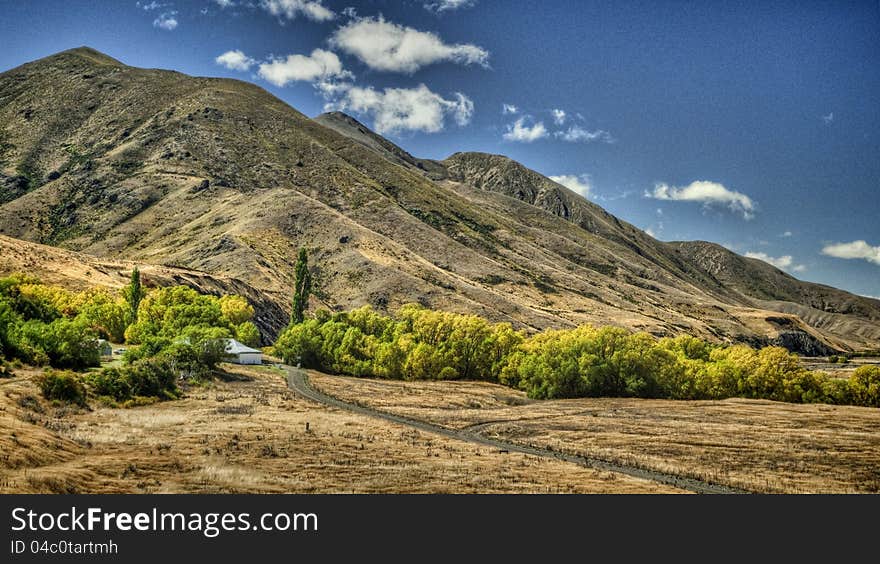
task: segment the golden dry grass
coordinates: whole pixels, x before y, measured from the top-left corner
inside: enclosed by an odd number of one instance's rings
[[[312,385],[332,395],[379,409],[458,429],[468,428],[493,437],[693,477],[760,492],[817,493],[880,492],[880,409],[824,405],[799,405],[759,400],[685,401],[601,398],[534,402],[518,391],[494,384],[470,382],[417,382],[383,381],[338,377],[312,373]]]
[[[225,493],[229,492],[368,493],[673,493],[679,490],[623,475],[584,468],[577,465],[473,445],[319,405],[296,397],[286,387],[280,372],[267,368],[229,367],[231,379],[188,390],[185,399],[129,409],[114,409],[93,405],[93,411],[54,406],[43,400],[31,379],[35,371],[19,370],[16,377],[0,382],[0,493],[26,492],[131,493]]]

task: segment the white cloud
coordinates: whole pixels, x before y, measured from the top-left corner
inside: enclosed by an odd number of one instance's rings
[[[232,0],[214,0],[215,3],[222,9],[230,8],[235,6],[235,2]]]
[[[861,259],[876,264],[880,265],[880,246],[872,246],[863,240],[857,240],[847,243],[838,243],[825,246],[822,250],[822,254],[838,258],[847,259]]]
[[[829,125],[834,121],[834,113],[832,112],[830,113],[822,116],[822,121],[823,119],[824,124]]]
[[[802,272],[806,270],[806,266],[802,264],[793,265],[793,257],[789,255],[785,255],[778,257],[773,257],[761,252],[748,252],[743,255],[748,258],[757,259],[772,265],[783,270],[790,270],[794,272]]]
[[[146,2],[139,2],[141,1],[136,2],[136,6],[146,11],[151,11],[170,6],[170,4],[166,3],[159,3],[154,0],[148,3]]]
[[[589,198],[592,187],[589,175],[584,174],[580,175],[570,175],[550,176],[549,178],[555,182],[559,183],[586,198]]]
[[[430,32],[425,32],[386,21],[381,17],[375,18],[366,18],[354,20],[339,28],[330,38],[330,44],[347,53],[356,57],[373,70],[409,73],[413,73],[423,67],[440,62],[453,62],[461,64],[476,64],[488,66],[489,52],[473,44],[445,44],[439,36]]]
[[[793,233],[789,230],[787,230],[780,235],[781,237],[786,238],[792,237]]]
[[[612,143],[615,141],[608,131],[600,130],[590,131],[574,124],[564,131],[559,131],[555,133],[556,137],[568,142],[582,142],[601,141],[607,143]]]
[[[653,238],[657,239],[657,234],[649,227],[644,230],[645,233]]]
[[[259,64],[258,76],[281,88],[290,82],[298,81],[315,82],[330,86],[334,80],[347,79],[352,77],[351,73],[344,69],[340,60],[335,53],[321,49],[316,49],[308,56],[297,54],[289,55],[285,58],[275,59]]]
[[[178,27],[178,22],[176,18],[177,11],[171,11],[169,12],[165,12],[159,15],[153,22],[153,26],[167,31],[172,31]]]
[[[397,88],[387,88],[380,92],[371,87],[364,88],[354,87],[348,89],[343,98],[334,106],[343,110],[349,109],[372,116],[375,130],[380,134],[407,131],[419,131],[434,133],[444,129],[446,117],[451,117],[458,125],[463,126],[470,122],[474,109],[473,102],[463,94],[456,92],[453,99],[445,99],[422,84],[417,87],[409,89]]]
[[[336,17],[335,13],[323,5],[322,0],[261,0],[260,6],[272,15],[289,20],[295,20],[300,14],[308,19],[319,22],[331,20]]]
[[[545,138],[549,135],[543,122],[538,122],[531,126],[525,126],[525,117],[521,117],[512,124],[507,125],[507,130],[503,135],[503,140],[518,142],[525,142],[529,143],[539,139]]]
[[[241,50],[230,50],[215,58],[215,62],[219,65],[223,66],[231,70],[246,71],[258,62],[244,54]]]
[[[746,220],[754,218],[755,205],[752,199],[745,194],[728,189],[719,183],[707,181],[695,181],[684,187],[676,187],[663,183],[657,183],[652,191],[647,191],[644,196],[662,200],[690,201],[701,202],[705,205],[724,205],[734,212],[741,214]]]
[[[437,13],[441,13],[445,11],[452,11],[464,8],[468,8],[473,6],[476,4],[476,0],[432,0],[424,2],[423,6],[428,10]]]
[[[551,112],[553,116],[554,121],[556,125],[560,126],[564,124],[566,120],[566,112],[560,109],[553,109]]]
[[[515,114],[517,114],[519,111],[518,107],[512,104],[502,104],[502,115]]]

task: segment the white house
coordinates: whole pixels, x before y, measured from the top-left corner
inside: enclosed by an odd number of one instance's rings
[[[251,348],[234,339],[226,339],[225,353],[227,357],[226,360],[235,364],[250,365],[258,365],[262,363],[262,351]]]
[[[111,344],[107,340],[103,339],[98,339],[97,344],[99,351],[101,357],[106,360],[110,359],[113,353]]]

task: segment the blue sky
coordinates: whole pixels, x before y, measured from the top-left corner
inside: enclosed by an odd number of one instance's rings
[[[773,262],[799,278],[828,284],[866,295],[880,296],[880,6],[879,2],[693,2],[433,0],[338,1],[334,0],[0,1],[0,70],[72,47],[87,44],[133,66],[168,68],[195,75],[232,77],[257,83],[311,117],[331,107],[348,112],[420,157],[443,158],[458,150],[502,153],[577,189],[613,213],[664,240],[710,240]]]

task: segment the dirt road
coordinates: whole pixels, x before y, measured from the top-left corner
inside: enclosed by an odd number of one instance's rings
[[[499,449],[500,451],[517,452],[535,456],[552,458],[600,470],[614,472],[649,480],[701,494],[741,494],[750,492],[719,484],[606,461],[598,459],[561,453],[547,449],[519,444],[486,437],[479,434],[479,429],[456,430],[443,427],[430,423],[384,412],[367,407],[344,401],[324,393],[311,386],[306,370],[286,366],[288,387],[300,395],[315,402],[403,425],[426,432]]]

